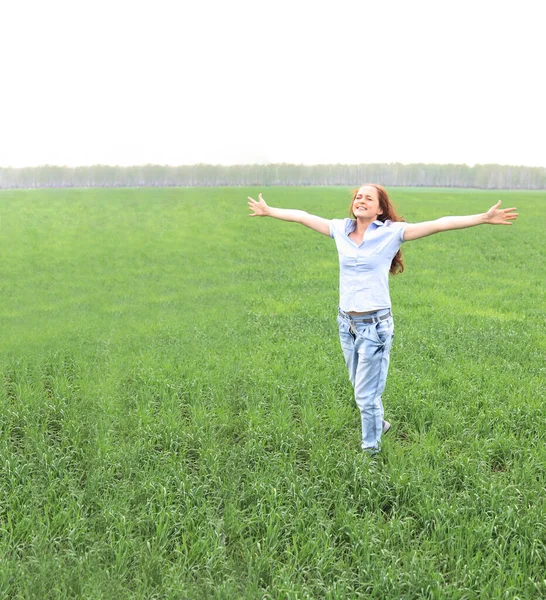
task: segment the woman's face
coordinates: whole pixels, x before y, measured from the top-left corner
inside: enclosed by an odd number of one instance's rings
[[[377,220],[378,216],[384,212],[380,207],[378,191],[374,186],[362,186],[358,191],[353,203],[353,213],[356,218],[362,217],[373,221]]]

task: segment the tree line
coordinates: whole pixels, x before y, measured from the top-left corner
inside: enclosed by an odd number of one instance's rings
[[[203,164],[176,166],[154,165],[132,166],[127,167],[102,165],[71,167],[49,165],[23,168],[0,167],[0,189],[28,188],[137,187],[245,186],[321,186],[358,185],[364,182],[376,182],[386,186],[462,187],[489,189],[522,189],[537,190],[546,189],[546,167],[513,166],[492,164],[470,166],[462,164],[422,164],[377,163],[373,164],[331,164],[312,165],[290,164],[262,164],[226,166]]]

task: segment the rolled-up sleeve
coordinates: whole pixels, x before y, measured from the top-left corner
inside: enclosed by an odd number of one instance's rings
[[[404,242],[404,234],[405,228],[407,224],[406,222],[396,222],[397,230],[398,228],[397,234],[401,244]]]
[[[345,223],[345,219],[332,219],[330,222],[330,237],[335,239],[336,233],[340,233],[344,232]]]

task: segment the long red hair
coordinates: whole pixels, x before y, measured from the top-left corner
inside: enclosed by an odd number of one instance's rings
[[[382,222],[389,220],[396,222],[405,221],[402,217],[397,214],[389,198],[387,191],[381,185],[375,184],[365,184],[362,186],[373,187],[377,190],[380,208],[382,209],[382,214],[377,217]],[[398,250],[391,263],[390,272],[393,275],[404,272],[404,264],[401,250]],[[354,190],[349,211],[351,218],[356,219],[355,215],[353,213],[353,204],[359,190]]]

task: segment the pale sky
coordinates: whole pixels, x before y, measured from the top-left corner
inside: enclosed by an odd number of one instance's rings
[[[0,166],[119,164],[272,163],[366,163],[373,162],[492,163],[546,166],[546,43],[545,32],[546,2],[542,0],[372,0],[213,0],[0,0]]]

